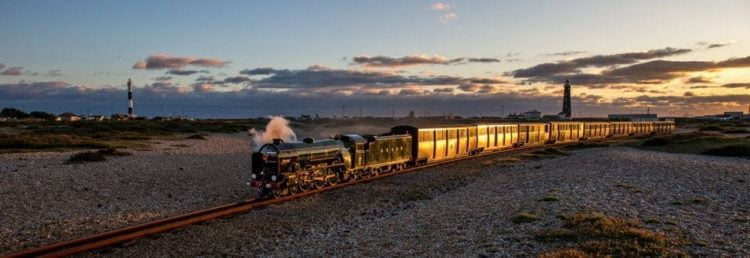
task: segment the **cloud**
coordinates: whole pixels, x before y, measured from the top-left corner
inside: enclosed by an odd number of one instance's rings
[[[451,4],[439,2],[435,2],[431,7],[431,9],[438,11],[442,11],[450,9],[453,7]]]
[[[728,83],[730,84],[725,84],[720,87],[727,88],[743,88],[750,89],[750,83]]]
[[[53,77],[59,77],[64,75],[61,73],[61,69],[55,69],[46,73],[46,76]]]
[[[692,77],[686,80],[685,81],[685,82],[690,84],[703,83],[711,83],[712,81],[708,78],[701,76],[695,76],[697,77]]]
[[[200,76],[194,81],[199,82],[210,82],[214,81],[214,77],[212,76]]]
[[[193,84],[193,90],[196,92],[211,92],[215,91],[215,87],[212,83],[208,83],[202,82],[204,83],[199,83]]]
[[[277,114],[296,116],[302,113],[319,113],[323,116],[340,115],[342,105],[362,108],[364,115],[389,116],[395,111],[397,116],[406,116],[410,110],[420,114],[437,115],[452,112],[457,115],[472,116],[479,115],[500,116],[499,103],[504,106],[505,115],[509,112],[521,112],[536,108],[546,114],[559,113],[560,95],[543,95],[531,89],[527,91],[500,91],[497,86],[483,87],[484,94],[449,94],[425,90],[417,86],[408,86],[407,90],[396,88],[387,89],[369,88],[354,89],[345,94],[333,92],[324,92],[317,94],[300,94],[294,91],[266,91],[252,87],[229,91],[222,91],[214,84],[182,86],[167,82],[157,82],[135,88],[137,112],[142,116],[154,116],[168,114],[195,114],[200,117],[244,118]],[[127,110],[125,88],[104,86],[91,87],[59,81],[45,82],[22,82],[0,85],[0,103],[17,107],[24,106],[28,109],[58,113],[67,111],[78,113],[110,114]],[[673,114],[688,112],[695,114],[707,114],[719,112],[730,107],[745,107],[750,100],[750,94],[679,96],[648,96],[624,97],[613,100],[604,100],[592,94],[582,95],[578,94],[573,97],[574,110],[583,110],[589,114],[601,116],[614,112],[631,112],[644,106],[650,106],[652,111],[669,111]],[[336,95],[335,101],[330,100]]]
[[[166,74],[183,76],[192,75],[200,72],[196,70],[184,70],[174,69],[166,72]]]
[[[501,62],[501,60],[497,58],[468,58],[467,60],[470,62],[487,63]]]
[[[160,76],[152,79],[155,79],[153,80],[160,81],[169,81],[173,79],[173,77],[169,76]]]
[[[530,78],[539,77],[543,78],[563,74],[581,73],[581,69],[591,67],[607,67],[616,65],[631,64],[635,63],[639,61],[683,54],[693,51],[689,49],[682,49],[667,47],[669,48],[649,50],[642,52],[632,52],[608,55],[598,55],[573,59],[568,61],[562,61],[555,63],[545,63],[536,65],[529,68],[515,70],[509,74],[517,78]]]
[[[731,41],[711,43],[703,41],[697,43],[697,45],[704,47],[707,49],[718,48],[728,46],[737,43],[736,39]]]
[[[563,51],[565,52],[561,52],[549,53],[543,55],[550,56],[567,56],[583,54],[588,53],[585,51]]]
[[[450,22],[456,20],[458,17],[459,16],[455,13],[451,12],[440,16],[440,20],[443,22]]]
[[[234,77],[229,77],[224,79],[223,82],[228,83],[238,84],[239,83],[248,82],[252,80],[248,77],[242,76],[236,76]]]
[[[708,61],[677,61],[655,60],[638,63],[627,66],[610,66],[598,73],[583,73],[579,68],[593,66],[599,66],[605,63],[612,65],[619,62],[609,62],[611,56],[599,56],[604,58],[582,58],[564,62],[540,64],[533,67],[514,71],[510,74],[517,78],[530,78],[526,80],[533,82],[537,81],[555,83],[560,83],[569,78],[574,84],[587,85],[618,83],[658,84],[667,82],[677,78],[683,77],[692,72],[713,71],[728,68],[735,68],[750,67],[750,57],[734,58],[716,62]],[[631,53],[615,55],[619,58],[632,61],[622,61],[618,63],[623,64],[653,57],[684,53],[684,51],[674,49],[666,51],[670,48],[659,51],[649,51],[636,54]],[[582,67],[581,62],[587,65]]]
[[[446,65],[460,62],[464,60],[464,58],[459,58],[451,59],[438,55],[428,56],[430,55],[411,55],[397,58],[384,56],[376,56],[372,57],[368,56],[358,56],[352,58],[352,64],[360,65],[370,67],[394,67],[407,66],[431,64],[434,65]]]
[[[180,57],[176,57],[165,54],[160,53],[156,54],[149,55],[144,61],[139,61],[134,64],[132,68],[135,69],[146,69],[150,70],[155,69],[180,69],[189,66],[207,67],[220,68],[225,66],[230,62],[225,60],[210,58]]]
[[[455,88],[447,87],[445,88],[439,88],[433,89],[433,92],[440,93],[453,93],[455,90]]]
[[[310,68],[297,70],[264,68],[263,74],[269,76],[252,82],[252,86],[257,88],[278,89],[328,88],[364,87],[383,88],[403,87],[413,85],[449,85],[451,86],[470,83],[497,84],[506,83],[501,80],[490,78],[458,77],[456,76],[407,76],[392,72],[383,71],[328,69],[322,69],[314,67],[308,67]],[[242,74],[256,74],[256,69],[243,70]]]
[[[1,72],[0,71],[0,75],[7,76],[19,76],[23,73],[22,70],[24,68],[20,67],[9,67],[9,68]]]
[[[276,70],[275,69],[266,67],[267,68],[265,68],[246,69],[239,72],[242,74],[251,76],[256,75],[269,75],[274,74]]]

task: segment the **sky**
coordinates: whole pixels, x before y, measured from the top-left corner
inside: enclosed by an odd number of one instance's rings
[[[208,118],[228,118],[306,114],[326,116],[403,116],[413,111],[418,115],[498,116],[533,110],[552,115],[561,111],[563,82],[571,80],[574,117],[600,117],[612,113],[643,113],[649,110],[663,116],[703,115],[731,111],[747,111],[750,104],[750,1],[555,1],[241,1],[142,1],[74,0],[64,1],[2,0],[0,10],[0,105],[55,113],[104,114],[127,112],[126,81],[131,78],[135,86],[136,113],[143,116],[184,115]]]

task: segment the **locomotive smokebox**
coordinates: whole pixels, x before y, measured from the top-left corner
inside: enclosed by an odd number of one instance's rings
[[[282,143],[283,141],[282,139],[276,138],[272,140],[274,145],[277,145]]]

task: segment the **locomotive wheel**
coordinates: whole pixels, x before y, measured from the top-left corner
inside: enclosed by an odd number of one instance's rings
[[[335,185],[337,184],[339,180],[339,176],[336,170],[339,170],[337,169],[326,168],[326,185]]]
[[[271,191],[273,192],[272,193],[275,198],[282,197],[288,194],[288,189],[275,189]]]
[[[310,191],[313,187],[313,180],[312,175],[308,172],[301,172],[297,174],[298,181],[298,188],[300,192]]]
[[[325,187],[326,183],[326,178],[328,174],[326,169],[319,169],[314,172],[313,177],[313,184],[316,189],[317,189]]]
[[[298,186],[294,185],[295,186],[290,186],[286,189],[288,189],[288,194],[290,195],[294,195],[298,193],[299,191],[299,190]]]

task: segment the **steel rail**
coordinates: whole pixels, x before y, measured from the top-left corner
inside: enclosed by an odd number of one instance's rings
[[[563,146],[578,143],[578,142],[561,143],[549,145],[538,145],[492,151],[469,156],[431,163],[398,171],[386,173],[358,180],[344,182],[313,190],[276,198],[247,200],[223,205],[165,218],[154,221],[75,239],[34,248],[1,256],[4,257],[55,257],[68,256],[134,240],[194,224],[208,221],[272,205],[353,185],[372,181],[391,176],[419,171],[443,165],[492,155],[520,153],[557,146]],[[588,141],[606,140],[615,138],[606,138]]]

